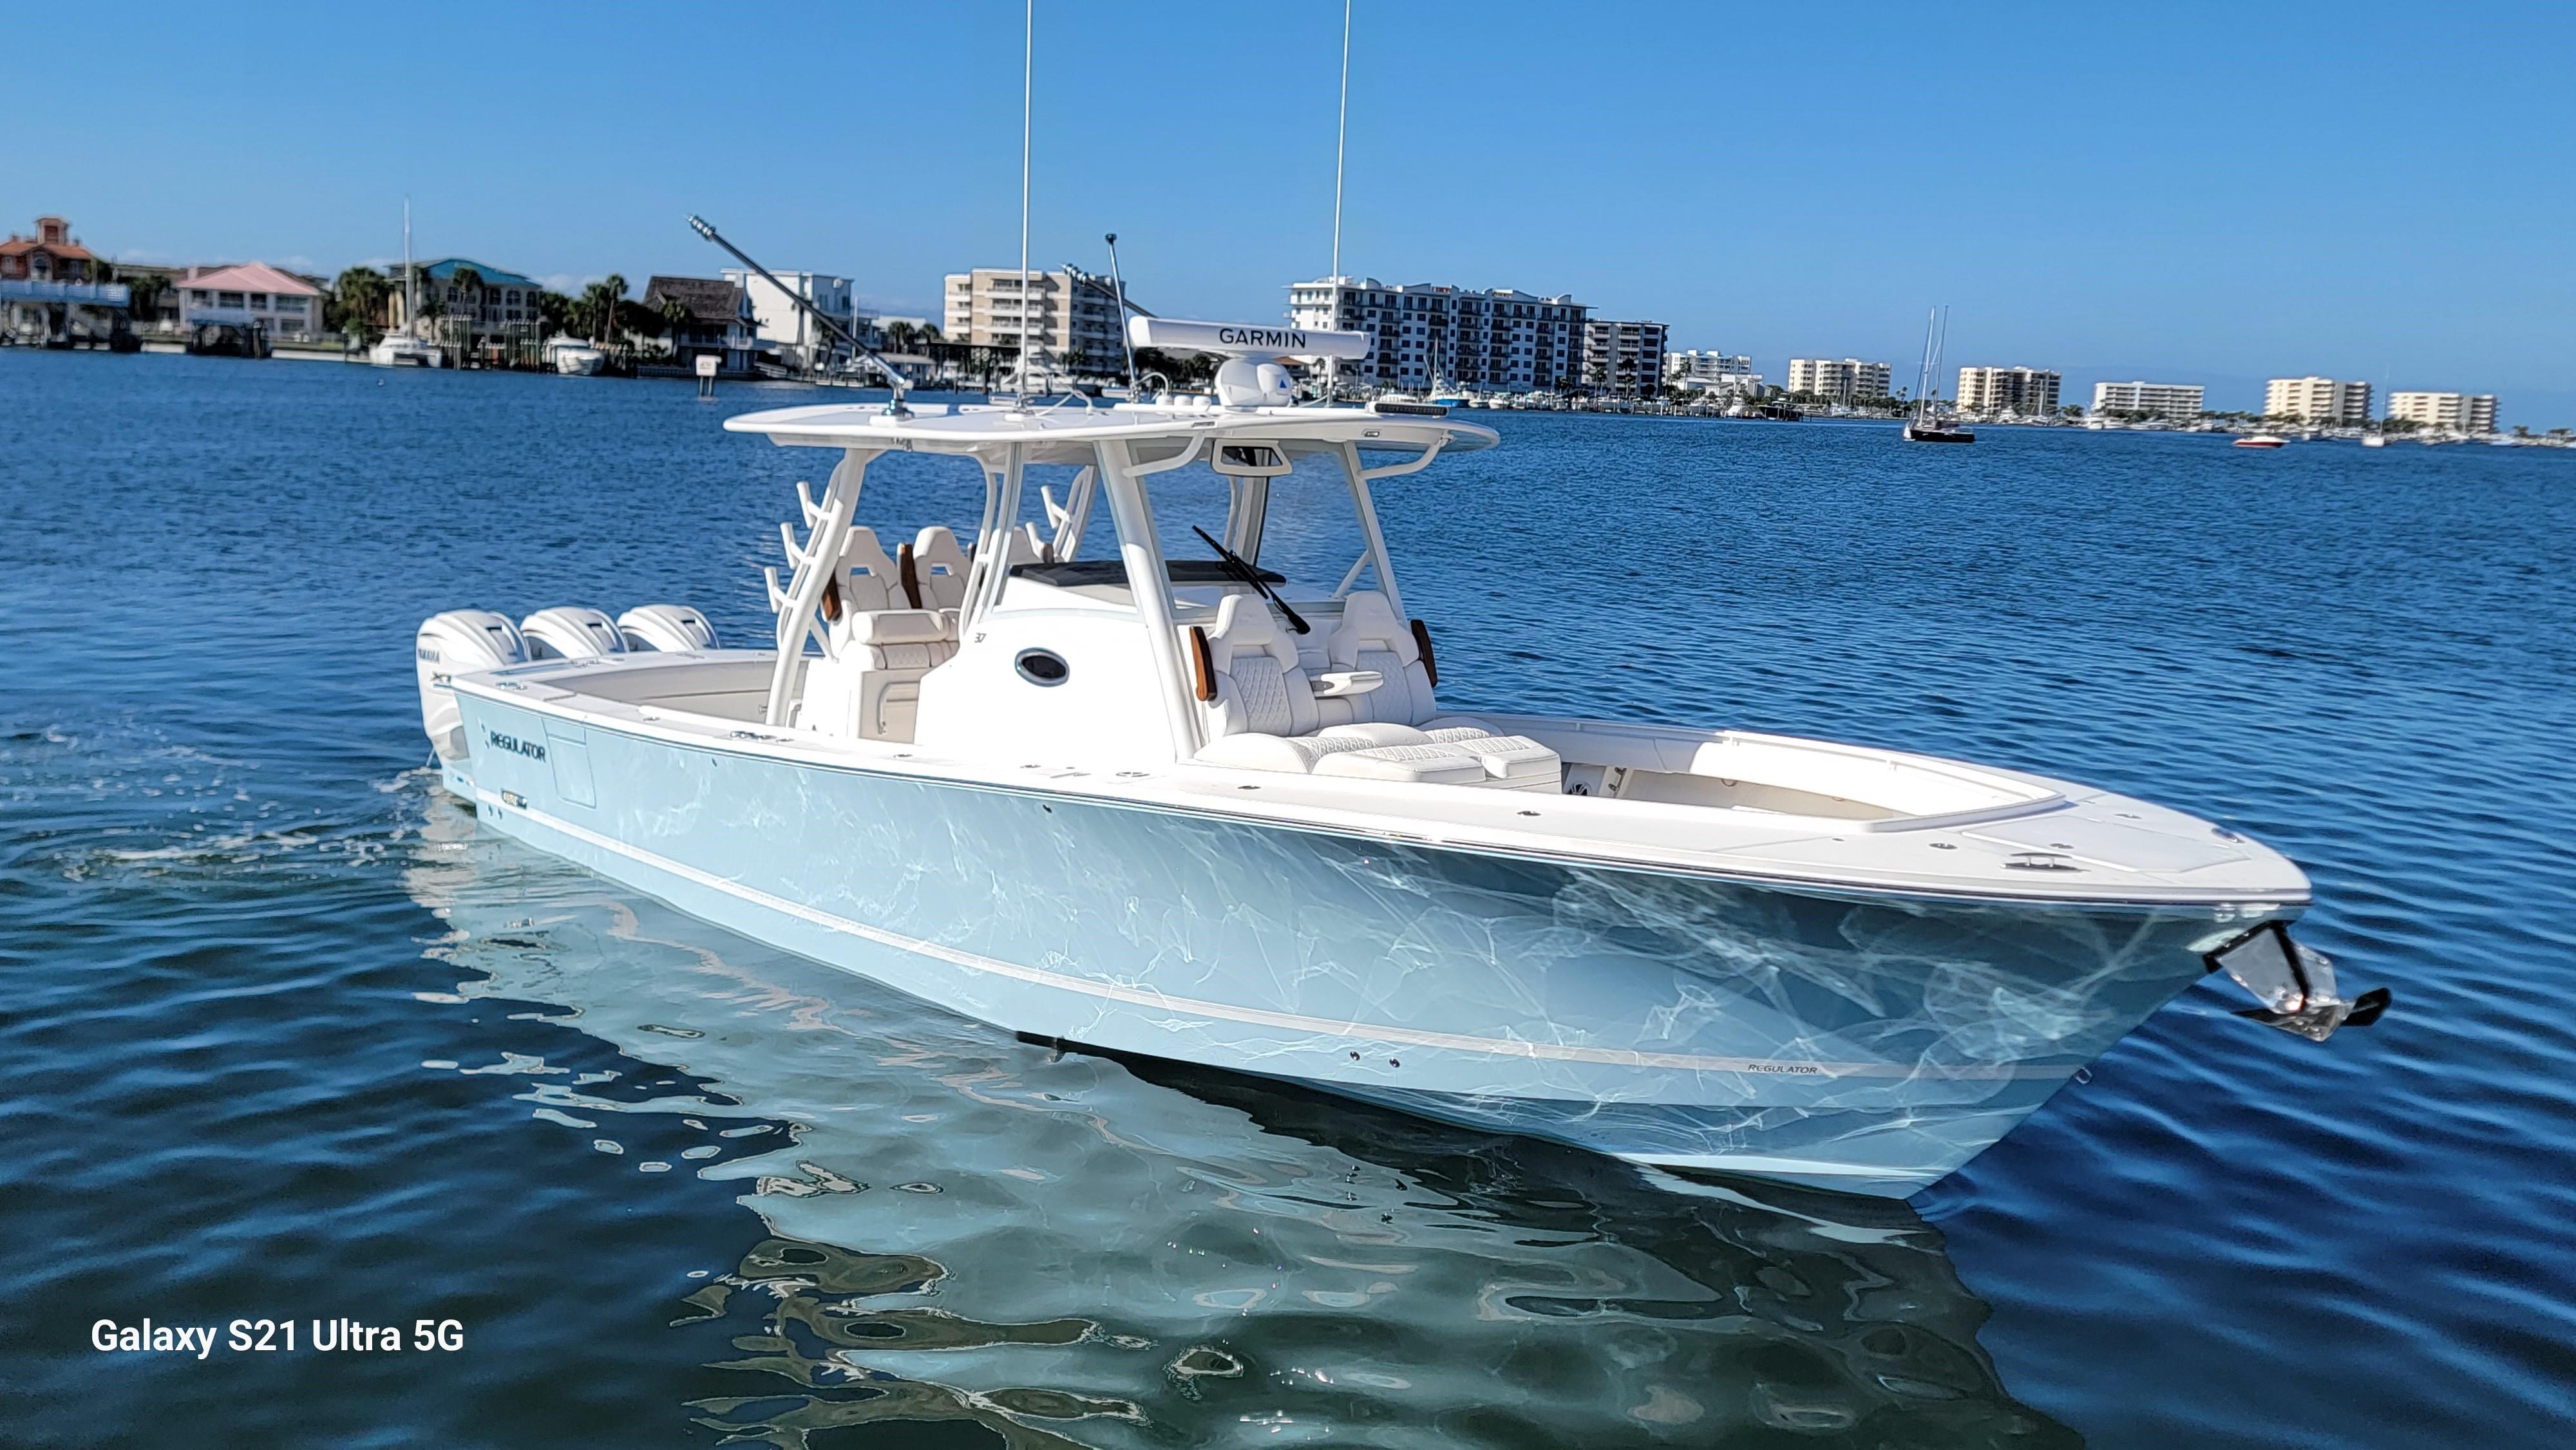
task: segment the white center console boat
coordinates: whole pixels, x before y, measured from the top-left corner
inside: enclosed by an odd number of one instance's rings
[[[775,648],[725,650],[694,611],[548,609],[527,622],[466,610],[431,619],[419,636],[419,684],[444,781],[490,825],[719,923],[1044,1041],[1286,1077],[1439,1118],[1570,1141],[1641,1162],[1902,1196],[1933,1182],[2006,1133],[2070,1076],[2206,971],[2225,968],[2258,997],[2249,1014],[2316,1038],[2377,1014],[2385,994],[2346,1002],[2323,961],[2286,936],[2310,889],[2287,859],[2207,821],[2069,782],[1881,749],[1728,730],[1447,707],[1430,626],[1409,614],[1372,490],[1499,439],[1430,405],[1296,406],[1279,355],[1351,354],[1353,335],[1137,319],[1139,343],[1229,353],[1213,396],[1110,406],[800,407],[733,417],[726,427],[837,460],[770,578]],[[972,549],[935,521],[899,537],[858,522],[871,477],[911,501],[943,467],[981,491]]]

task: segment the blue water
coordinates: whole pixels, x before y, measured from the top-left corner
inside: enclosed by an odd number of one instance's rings
[[[2218,987],[2187,993],[2008,1139],[1908,1207],[1768,1189],[1677,1194],[1615,1164],[1245,1081],[1059,1056],[710,928],[476,829],[423,773],[408,637],[436,609],[686,600],[747,641],[766,619],[757,574],[814,458],[718,431],[721,415],[812,395],[730,385],[709,405],[685,385],[0,350],[0,1105],[0,1438],[16,1444],[857,1445],[2381,1445],[2562,1443],[2576,1411],[2576,1086],[2576,859],[2569,850],[2576,456],[2532,450],[2304,445],[2264,455],[2200,437],[1991,430],[1971,449],[1905,448],[1888,428],[1497,414],[1505,446],[1380,491],[1410,607],[1438,630],[1446,701],[1725,723],[1881,743],[2066,775],[2194,810],[2286,849],[2318,884],[2304,938],[2399,1000],[2384,1023],[2317,1046],[2240,1021]],[[93,1321],[458,1320],[461,1351],[150,1354],[92,1350]]]

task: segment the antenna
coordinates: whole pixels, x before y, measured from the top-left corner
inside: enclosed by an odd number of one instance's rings
[[[1352,24],[1352,0],[1345,0],[1345,20],[1342,49],[1342,65],[1336,151],[1336,171],[1331,275],[1337,279],[1341,274],[1339,257],[1341,244],[1347,116],[1350,41]]]
[[[1328,296],[1334,300],[1325,320],[1327,327],[1339,322],[1337,305],[1342,274],[1340,264],[1347,123],[1350,38],[1352,26],[1352,0],[1345,0],[1345,20],[1342,47],[1342,65],[1336,147],[1336,170],[1331,264]],[[1338,394],[1339,358],[1326,358],[1325,401],[1329,404]]]
[[[1030,350],[1030,272],[1028,260],[1030,203],[1030,147],[1033,74],[1034,0],[1025,0],[1024,44],[1022,210],[1020,253],[1018,380],[1015,402],[1017,411],[1025,411],[1028,399],[1028,366]]]
[[[720,234],[712,225],[693,213],[687,219],[689,226],[704,238],[722,248],[779,291],[816,322],[850,344],[855,354],[874,364],[887,378],[892,393],[885,412],[894,417],[911,417],[905,400],[909,382],[905,375],[846,328],[818,309],[797,290],[788,288],[779,279]]]

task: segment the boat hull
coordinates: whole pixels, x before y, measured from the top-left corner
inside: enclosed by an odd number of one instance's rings
[[[2251,919],[2214,907],[2048,906],[1837,895],[1574,862],[1520,860],[1168,809],[782,760],[625,733],[472,694],[459,694],[475,760],[447,777],[491,826],[729,928],[1039,1039],[1294,1079],[1437,1118],[1558,1139],[1635,1160],[1901,1197],[1935,1181],[2008,1131],[2076,1071],[2204,971],[2198,952]]]

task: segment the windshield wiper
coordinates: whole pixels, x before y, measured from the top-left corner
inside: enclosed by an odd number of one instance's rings
[[[1277,594],[1262,577],[1258,569],[1201,528],[1193,524],[1193,531],[1219,554],[1221,560],[1238,579],[1250,585],[1263,597],[1277,606],[1295,632],[1301,635],[1311,633],[1311,628],[1284,599]]]

